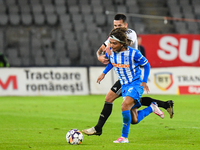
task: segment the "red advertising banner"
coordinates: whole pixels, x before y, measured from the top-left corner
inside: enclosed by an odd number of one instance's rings
[[[154,35],[150,34],[152,35],[140,35],[142,39],[142,45],[143,45],[145,49],[146,57],[150,63],[152,68],[153,67],[164,67],[185,66],[200,66],[200,35],[198,34],[164,34]]]

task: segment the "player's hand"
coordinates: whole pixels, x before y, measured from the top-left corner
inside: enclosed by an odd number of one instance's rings
[[[100,55],[98,58],[98,60],[102,63],[106,65],[109,63],[109,59],[105,57],[107,56],[103,55]]]
[[[111,55],[111,51],[109,46],[108,46],[104,49],[104,53],[105,52],[109,55]]]
[[[99,83],[100,85],[101,79],[102,81],[105,76],[105,74],[103,73],[98,77],[97,82],[98,83]]]
[[[143,82],[142,81],[141,86],[143,86],[144,89],[147,93],[150,92],[149,88],[147,84],[148,83]]]

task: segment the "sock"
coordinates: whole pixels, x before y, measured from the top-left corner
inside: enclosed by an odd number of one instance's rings
[[[112,108],[113,104],[108,102],[105,102],[104,106],[99,118],[97,125],[94,127],[97,132],[101,132],[104,125],[106,121],[110,115],[112,111]]]
[[[122,133],[122,137],[128,138],[129,130],[131,121],[131,117],[130,110],[124,110],[126,111],[122,111],[123,123]]]
[[[141,99],[140,100],[142,105],[145,106],[151,106],[149,105],[153,102],[156,102],[158,105],[158,107],[163,107],[161,108],[167,109],[169,106],[170,105],[166,102],[159,100],[154,99],[149,97],[141,97]]]
[[[142,109],[144,110],[139,110],[138,113],[138,120],[137,124],[147,116],[154,111],[152,110],[151,106],[147,106],[149,107]]]

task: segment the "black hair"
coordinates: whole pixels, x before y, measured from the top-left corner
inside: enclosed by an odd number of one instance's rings
[[[125,15],[123,14],[116,14],[114,18],[114,20],[123,20],[124,23],[128,22],[127,21],[127,19]]]

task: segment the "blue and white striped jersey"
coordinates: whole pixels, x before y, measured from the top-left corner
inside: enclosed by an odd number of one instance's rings
[[[117,53],[113,52],[111,48],[112,55],[108,55],[106,52],[106,57],[111,61],[109,62],[113,65],[115,73],[117,74],[120,81],[121,85],[128,84],[141,77],[142,73],[142,70],[140,69],[140,65],[143,66],[148,63],[148,60],[143,56],[139,50],[129,47],[128,47],[126,51],[124,51]]]

